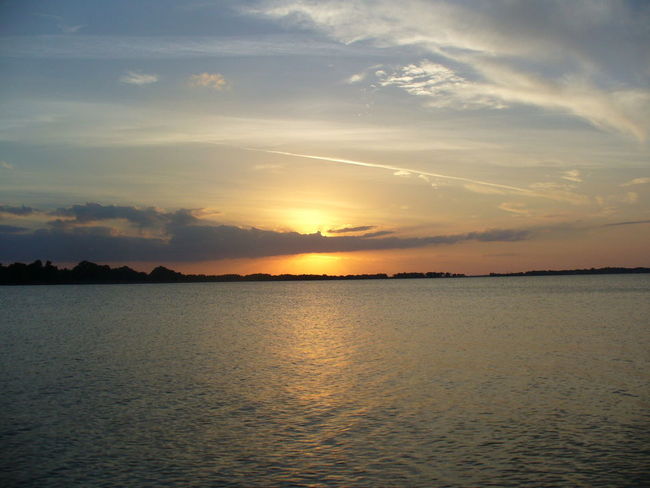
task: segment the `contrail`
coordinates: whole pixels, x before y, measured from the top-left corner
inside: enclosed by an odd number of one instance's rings
[[[419,175],[423,175],[436,178],[475,184],[515,192],[532,196],[557,200],[557,197],[553,197],[527,189],[517,187],[461,177],[452,176],[429,172],[413,169],[388,165],[328,157],[302,154],[270,150],[266,150],[247,148],[247,149],[269,153],[304,158],[345,164],[373,168],[383,169],[393,171],[403,171]]]

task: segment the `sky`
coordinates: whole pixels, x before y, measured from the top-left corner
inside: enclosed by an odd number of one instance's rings
[[[147,270],[161,264],[190,273],[309,273],[345,274],[443,271],[466,274],[612,266],[650,266],[650,2],[640,1],[574,0],[570,1],[300,0],[0,0],[0,261],[4,263],[41,259],[64,265],[86,260]]]

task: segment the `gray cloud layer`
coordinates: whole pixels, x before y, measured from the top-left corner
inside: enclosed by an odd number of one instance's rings
[[[106,220],[119,219],[125,220],[143,228],[154,228],[162,225],[181,224],[186,225],[194,222],[198,220],[192,215],[190,210],[183,209],[172,213],[158,210],[153,207],[139,208],[128,206],[104,205],[96,203],[87,203],[83,205],[75,205],[65,208],[61,208],[51,213],[51,215],[74,218],[73,223],[82,224]]]
[[[0,214],[5,213],[3,214],[8,214],[20,216],[24,216],[29,215],[35,212],[33,208],[25,206],[24,205],[20,206],[0,205]]]
[[[52,214],[69,218],[51,221],[49,227],[33,231],[23,231],[19,228],[0,227],[0,261],[27,261],[41,258],[60,261],[94,260],[99,261],[189,262],[233,258],[247,258],[308,253],[344,252],[370,250],[406,249],[471,241],[517,241],[530,238],[530,230],[498,229],[460,234],[419,237],[378,237],[386,233],[377,233],[373,235],[327,237],[319,233],[305,234],[236,227],[231,225],[210,225],[192,215],[191,211],[164,212],[151,207],[143,209],[125,206],[105,206],[95,203],[58,209]],[[161,232],[161,237],[145,237],[116,234],[114,227],[88,225],[113,219],[120,219],[142,227],[156,228]]]
[[[359,226],[355,227],[350,227],[335,229],[331,229],[327,231],[328,233],[333,234],[338,234],[351,233],[371,230],[375,228],[375,226]]]

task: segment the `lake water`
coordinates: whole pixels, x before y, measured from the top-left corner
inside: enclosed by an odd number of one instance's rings
[[[265,486],[463,487],[474,486],[642,486],[650,480],[650,275],[583,276],[362,281],[0,287],[1,386],[0,475],[3,486],[66,487],[132,486]]]

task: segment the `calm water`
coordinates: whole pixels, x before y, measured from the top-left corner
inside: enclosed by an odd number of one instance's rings
[[[0,475],[4,486],[68,487],[127,486],[436,486],[643,486],[650,478],[650,276],[609,276],[329,282],[0,287],[1,380]]]

